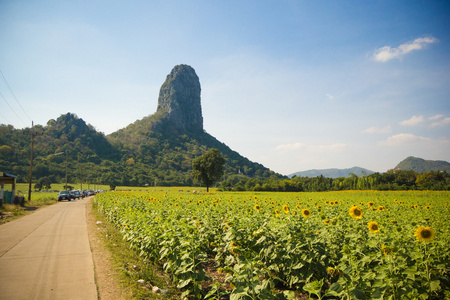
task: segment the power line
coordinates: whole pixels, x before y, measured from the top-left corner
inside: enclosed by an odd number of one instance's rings
[[[19,120],[26,126],[26,124],[20,117],[17,113],[12,107],[0,91],[0,95],[4,100],[10,108],[14,113]]]
[[[13,96],[17,103],[20,107],[25,115],[27,116],[30,121],[32,121],[31,117],[28,115],[18,100],[12,89],[6,79],[0,69],[0,74],[3,80],[6,84],[6,85]]]

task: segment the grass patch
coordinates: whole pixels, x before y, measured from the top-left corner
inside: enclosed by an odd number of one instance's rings
[[[124,240],[122,235],[118,229],[106,220],[102,214],[97,209],[95,202],[92,202],[93,208],[92,212],[96,219],[102,223],[97,225],[104,238],[102,240],[111,254],[115,269],[120,271],[119,280],[126,291],[131,294],[133,299],[180,299],[180,293],[177,289],[170,286],[169,279],[163,272],[161,267],[143,259],[134,249],[130,248],[130,244]],[[165,291],[163,294],[155,294],[151,289],[155,286]],[[146,282],[143,285],[137,281],[142,279]]]
[[[0,224],[3,224],[29,214],[39,208],[43,206],[52,205],[58,202],[57,199],[57,193],[51,192],[33,192],[32,195],[32,201],[28,201],[26,197],[23,205],[8,204],[4,204],[0,206]]]

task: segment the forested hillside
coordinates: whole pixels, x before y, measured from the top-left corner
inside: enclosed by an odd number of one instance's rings
[[[313,177],[322,176],[331,178],[348,177],[353,175],[362,176],[372,174],[376,172],[363,168],[359,167],[351,167],[353,168],[339,169],[335,168],[329,169],[315,169],[304,171],[297,172],[287,176],[291,178],[295,176],[306,177]]]
[[[64,182],[67,164],[68,181],[73,183],[86,182],[116,185],[142,186],[147,185],[171,185],[190,186],[196,184],[191,178],[192,161],[211,148],[218,148],[226,159],[224,179],[237,174],[252,177],[283,177],[257,163],[252,162],[204,131],[200,99],[200,84],[197,76],[191,67],[184,65],[175,66],[160,89],[157,112],[133,123],[126,127],[108,136],[96,131],[94,127],[72,113],[68,113],[48,122],[46,126],[37,125],[32,129],[19,130],[7,125],[0,126],[0,171],[18,175],[18,182],[28,182],[31,147],[31,138],[23,133],[42,132],[42,136],[35,137],[33,178],[37,179],[47,177],[53,182]]]
[[[450,163],[445,161],[427,160],[410,156],[405,159],[398,164],[394,169],[408,170],[412,170],[421,173],[433,171],[443,171],[450,172]]]
[[[32,131],[44,133],[35,137],[33,179],[49,177],[52,182],[65,182],[65,164],[67,159],[69,182],[92,182],[105,184],[141,186],[148,185],[194,185],[190,174],[193,159],[203,154],[210,148],[218,148],[227,159],[224,178],[239,172],[251,176],[270,176],[276,174],[260,164],[251,162],[205,132],[195,134],[181,133],[160,114],[152,115],[134,123],[107,138],[74,114],[68,113],[48,122],[46,126],[36,125]],[[0,170],[18,176],[18,182],[28,182],[31,148],[31,137],[23,134],[31,131],[31,129],[15,129],[11,126],[0,125]],[[52,155],[61,152],[65,153],[60,155]]]
[[[15,129],[11,126],[0,125],[0,170],[18,176],[18,182],[28,182],[31,152],[31,137],[23,133],[37,132],[42,134],[35,137],[34,148],[34,159],[33,178],[49,177],[52,182],[64,182],[67,162],[69,182],[80,182],[82,178],[86,181],[99,182],[103,180],[104,172],[108,173],[109,167],[120,161],[121,153],[111,145],[104,135],[96,131],[92,125],[88,125],[74,114],[68,113],[54,120],[48,121],[46,126],[37,125],[33,128]],[[57,155],[54,153],[62,153]]]

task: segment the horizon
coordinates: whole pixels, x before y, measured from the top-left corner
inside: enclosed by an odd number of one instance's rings
[[[186,64],[194,68],[200,80],[204,130],[243,156],[281,174],[293,174],[302,170],[359,167],[378,172],[385,172],[409,156],[432,160],[450,161],[450,14],[450,3],[437,1],[425,2],[398,1],[391,3],[364,3],[353,1],[343,3],[309,2],[234,1],[223,3],[173,1],[169,3],[137,1],[132,4],[107,3],[102,0],[73,2],[69,1],[39,0],[32,3],[20,0],[0,2],[0,22],[4,44],[0,49],[0,124],[9,124],[19,129],[31,126],[31,122],[45,126],[46,122],[70,111],[107,135],[156,112],[159,90],[165,79],[175,65]]]
[[[290,177],[297,174],[298,173],[303,173],[313,171],[324,171],[337,170],[341,171],[344,170],[348,170],[356,168],[358,168],[364,171],[367,171],[375,173],[386,173],[387,171],[394,170],[396,166],[405,160],[409,158],[413,158],[422,160],[427,161],[440,162],[440,161],[448,163],[450,162],[443,160],[429,160],[419,157],[409,156],[396,163],[396,165],[395,166],[384,171],[374,171],[360,166],[356,166],[340,168],[336,168],[330,167],[332,168],[312,169],[302,170],[287,174],[285,174],[279,173],[279,174]],[[90,125],[93,126],[93,125],[87,122],[76,114],[71,112],[66,113],[59,116],[63,116],[67,114],[71,114],[85,122],[86,126]],[[34,126],[42,126],[44,127],[49,125],[38,124],[34,124]],[[27,128],[19,129],[20,130],[27,129],[31,129],[31,127],[25,127]],[[54,118],[47,121],[53,120],[55,120],[58,118]],[[96,128],[94,126],[94,130],[98,132]],[[257,161],[253,161],[254,163],[258,163]],[[106,136],[103,132],[100,133],[104,134]],[[137,120],[135,121],[139,121],[141,120]],[[348,177],[348,174],[347,176],[344,177]],[[18,128],[13,128],[16,129]],[[115,132],[111,133],[112,134]]]

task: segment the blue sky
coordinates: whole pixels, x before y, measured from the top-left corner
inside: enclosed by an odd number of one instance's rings
[[[408,156],[450,161],[450,3],[446,1],[217,1],[44,1],[2,0],[0,4],[0,81],[0,123],[13,125],[17,128],[29,127],[32,122],[44,125],[50,120],[68,112],[74,113],[100,131],[109,134],[156,111],[159,89],[170,71],[176,64],[188,64],[195,69],[202,87],[202,106],[205,130],[240,154],[284,175],[310,169],[362,167],[383,173]]]

